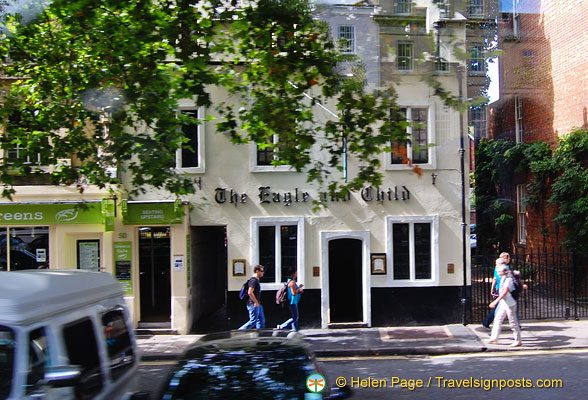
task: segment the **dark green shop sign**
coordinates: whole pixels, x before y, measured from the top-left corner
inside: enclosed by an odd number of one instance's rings
[[[105,216],[103,212],[103,207],[101,203],[85,203],[83,206],[78,203],[31,204],[0,204],[0,224],[5,225],[22,225],[41,224],[45,225],[54,224],[105,224]]]
[[[122,205],[123,218],[124,224],[129,225],[175,224],[182,222],[183,212],[183,207],[181,202],[175,202],[133,203],[123,200]]]

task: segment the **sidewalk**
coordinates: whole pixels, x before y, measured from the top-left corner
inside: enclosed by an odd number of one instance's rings
[[[588,348],[588,320],[576,321],[560,320],[523,322],[522,341],[524,346],[512,349],[508,345],[513,341],[507,322],[503,327],[498,344],[488,344],[489,330],[478,324],[464,326],[459,324],[439,326],[391,327],[347,329],[309,329],[299,331],[305,336],[316,355],[320,357],[384,355],[430,355],[503,351],[548,350]],[[137,336],[138,347],[143,361],[166,360],[175,359],[190,344],[198,339],[203,335],[154,335],[154,336]]]

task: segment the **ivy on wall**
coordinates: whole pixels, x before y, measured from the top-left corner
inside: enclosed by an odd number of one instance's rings
[[[549,226],[564,226],[566,234],[562,244],[571,250],[588,251],[588,129],[577,129],[559,139],[557,147],[553,151],[548,144],[542,142],[524,143],[515,143],[505,139],[480,141],[476,150],[475,189],[475,207],[477,214],[478,247],[482,254],[490,254],[510,248],[515,231],[516,202],[514,201],[513,182],[516,174],[521,174],[525,178],[527,195],[526,205],[532,208],[540,220],[539,233],[543,236],[543,247],[549,236]],[[545,211],[550,206],[556,208],[556,215],[551,221]]]

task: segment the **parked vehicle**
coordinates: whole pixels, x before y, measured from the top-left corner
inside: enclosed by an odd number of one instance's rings
[[[323,399],[344,398],[350,395],[349,388],[330,387],[324,380],[308,344],[304,341],[303,336],[297,333],[277,330],[249,330],[224,332],[206,335],[190,346],[180,358],[157,398],[166,400],[177,399],[273,399]],[[307,386],[309,381],[315,382],[320,388]],[[314,374],[321,374],[317,382],[311,380]]]
[[[130,316],[125,305],[120,284],[110,274],[76,270],[31,270],[27,271],[0,272],[0,399],[122,399],[128,397],[135,385],[138,356]]]

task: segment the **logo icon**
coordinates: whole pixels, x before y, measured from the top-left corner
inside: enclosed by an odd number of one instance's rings
[[[313,393],[319,393],[321,392],[325,389],[326,385],[326,381],[323,375],[316,373],[315,373],[308,376],[306,381],[306,385],[309,391]]]
[[[66,209],[58,212],[55,217],[57,222],[68,222],[73,220],[77,218],[79,212],[75,209]]]

